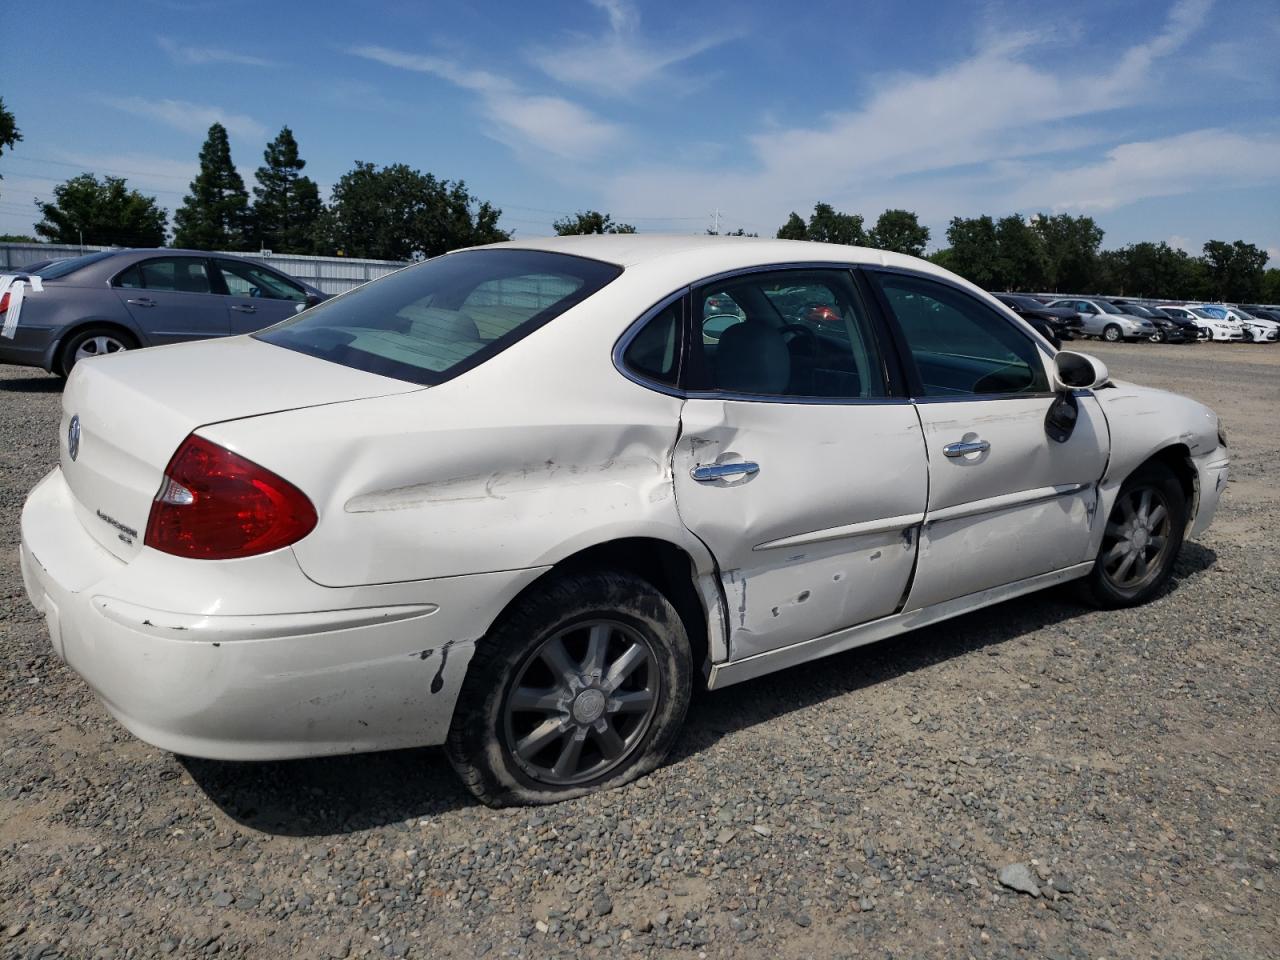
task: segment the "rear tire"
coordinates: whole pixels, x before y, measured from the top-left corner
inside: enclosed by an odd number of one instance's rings
[[[519,600],[478,644],[459,695],[446,745],[449,760],[468,789],[488,806],[548,804],[625,784],[657,768],[683,725],[693,686],[692,658],[685,627],[669,601],[649,583],[628,573],[563,574]]]
[[[1123,335],[1119,326],[1115,324],[1109,324],[1104,328],[1103,335],[1103,339],[1108,342],[1115,343],[1123,340]]]
[[[1138,469],[1123,484],[1110,514],[1101,547],[1093,569],[1082,583],[1085,599],[1096,606],[1109,609],[1134,606],[1148,602],[1163,590],[1169,579],[1184,538],[1188,517],[1188,506],[1183,488],[1169,466],[1159,462],[1149,462]]]
[[[72,369],[78,361],[89,357],[116,353],[139,348],[135,337],[126,331],[116,327],[106,326],[95,326],[82,329],[72,334],[60,349],[57,369],[64,377],[69,376]]]

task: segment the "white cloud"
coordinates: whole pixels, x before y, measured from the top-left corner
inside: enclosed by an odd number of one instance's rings
[[[1192,252],[1192,241],[1187,236],[1176,234],[1167,238],[1166,243],[1172,248],[1186,252]]]
[[[722,31],[691,42],[651,42],[639,34],[639,14],[632,5],[624,0],[589,0],[608,15],[610,29],[602,35],[575,34],[563,46],[534,49],[529,56],[532,62],[552,78],[563,83],[584,88],[595,94],[626,96],[641,87],[666,76],[668,69],[732,38],[731,34]]]
[[[265,136],[266,130],[261,124],[247,115],[232,113],[218,106],[206,105],[171,99],[149,99],[138,96],[128,97],[109,97],[102,99],[107,105],[125,112],[159,121],[184,133],[204,135],[213,123],[221,123],[231,134],[248,138],[260,139]]]
[[[1182,194],[1203,187],[1222,188],[1250,186],[1280,179],[1280,137],[1244,135],[1206,128],[1158,140],[1122,144],[1108,151],[1102,161],[1053,173],[1023,187],[1020,195],[1060,210],[1096,211],[1113,209],[1141,199]]]
[[[980,201],[988,210],[1095,201],[1108,175],[1094,169],[1104,137],[1088,118],[1160,97],[1156,61],[1181,49],[1208,14],[1209,0],[1179,0],[1154,38],[1110,57],[1098,51],[1093,59],[1042,55],[1043,35],[1021,33],[986,39],[971,57],[930,74],[900,74],[880,78],[871,95],[856,108],[827,115],[820,123],[780,128],[763,125],[748,140],[747,162],[734,171],[674,166],[637,166],[614,177],[603,199],[608,209],[701,210],[717,205],[758,224],[781,223],[790,209],[804,210],[824,199],[844,209],[875,211],[869,199],[899,196],[898,202],[927,216],[932,205],[940,217],[969,211]],[[1104,163],[1117,184],[1146,195],[1166,195],[1196,181],[1193,172],[1157,171],[1155,158],[1118,148],[1118,159]],[[1223,161],[1230,176],[1243,175],[1253,162]],[[1051,171],[1082,162],[1086,171],[1075,178]],[[1145,178],[1135,175],[1142,162],[1153,168]]]
[[[446,58],[404,52],[377,46],[362,46],[349,50],[352,54],[390,66],[436,76],[479,97],[485,115],[492,124],[489,134],[498,140],[516,148],[530,146],[559,157],[573,159],[595,156],[620,143],[624,133],[619,126],[601,119],[582,106],[561,97],[529,94],[520,89],[511,79],[488,71],[467,69]]]
[[[248,66],[267,67],[279,65],[275,61],[218,48],[183,45],[167,37],[161,36],[156,39],[158,44],[175,64],[200,65],[215,63],[221,63]]]

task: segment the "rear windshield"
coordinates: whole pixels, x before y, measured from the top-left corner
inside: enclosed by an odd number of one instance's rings
[[[622,272],[620,267],[579,257],[545,252],[503,249],[466,251],[439,257],[379,279],[255,335],[260,340],[364,371],[427,385],[441,383],[482,363],[603,288]]]
[[[44,279],[58,279],[66,276],[76,271],[114,255],[111,251],[103,251],[72,258],[58,260],[32,271],[25,271],[31,274],[37,275]]]

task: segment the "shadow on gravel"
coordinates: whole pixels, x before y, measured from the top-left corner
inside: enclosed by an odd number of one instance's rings
[[[352,833],[434,815],[476,803],[456,778],[441,749],[424,748],[330,758],[264,763],[238,763],[181,758],[196,784],[231,818],[250,829],[272,834],[302,837]],[[716,692],[696,696],[671,760],[694,756],[729,733],[773,720],[790,712],[905,675],[949,659],[984,649],[996,656],[998,645],[1049,626],[1090,615],[1107,616],[1084,606],[1064,587],[1029,595],[940,624]],[[1213,550],[1188,542],[1180,555],[1170,590],[1206,571],[1217,559]]]
[[[42,377],[18,377],[0,378],[0,392],[19,393],[60,393],[66,381],[61,378],[50,375]]]

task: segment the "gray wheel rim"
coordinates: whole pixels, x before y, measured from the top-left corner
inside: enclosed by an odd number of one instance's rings
[[[86,339],[77,346],[74,356],[76,362],[92,357],[126,351],[126,347],[122,341],[112,335],[97,335]]]
[[[555,786],[568,786],[595,780],[621,767],[631,756],[651,726],[661,694],[661,679],[656,657],[648,640],[632,627],[617,620],[598,619],[576,623],[544,640],[523,662],[508,690],[502,709],[504,745],[517,765],[533,780]]]
[[[1105,329],[1104,333],[1104,339],[1113,342],[1120,340],[1120,333],[1116,328],[1113,327]]]
[[[1130,591],[1146,585],[1159,575],[1169,548],[1171,525],[1169,506],[1162,491],[1158,487],[1142,486],[1122,493],[1107,525],[1102,546],[1103,570],[1108,580],[1119,589]]]

